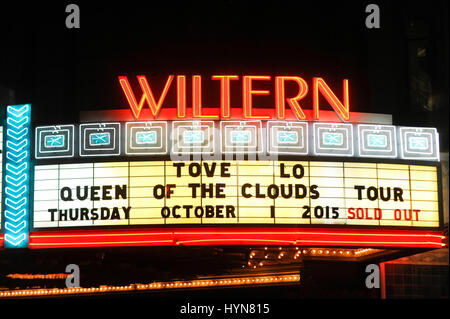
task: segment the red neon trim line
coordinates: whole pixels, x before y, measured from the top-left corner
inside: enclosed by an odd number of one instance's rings
[[[242,229],[235,231],[228,227],[220,227],[216,228],[207,228],[203,229],[199,228],[194,229],[180,228],[175,228],[165,229],[166,231],[161,232],[161,228],[151,229],[137,229],[132,231],[121,229],[113,229],[106,231],[104,229],[100,230],[95,230],[91,229],[87,230],[63,230],[41,231],[36,231],[31,233],[30,236],[38,236],[40,237],[50,235],[60,236],[58,235],[63,234],[74,236],[82,236],[121,235],[166,234],[178,233],[183,234],[247,234],[249,233],[254,234],[312,234],[325,235],[329,234],[344,235],[374,235],[378,236],[382,235],[401,236],[425,236],[446,237],[441,235],[438,235],[439,231],[405,230],[379,230],[377,231],[368,229],[357,232],[348,232],[351,231],[355,231],[355,229],[347,230],[343,229],[335,230],[324,230],[318,231],[314,229],[309,230],[305,229],[300,231],[295,228],[281,228],[278,230],[265,230],[265,227],[260,227]]]
[[[315,243],[313,244],[321,243],[328,244],[330,243],[350,245],[356,244],[360,245],[364,244],[365,245],[390,245],[394,244],[411,245],[445,245],[441,243],[442,244],[431,242],[366,242],[362,243],[356,242],[344,241],[330,240],[332,241],[309,240],[272,240],[253,238],[255,239],[246,239],[225,238],[221,239],[204,239],[192,240],[176,241],[177,244],[189,243],[200,242],[216,242],[241,241],[264,242],[283,242],[292,244],[299,245],[304,242]]]
[[[405,231],[401,231],[400,233],[382,233],[381,231],[377,233],[373,233],[365,231],[363,232],[344,232],[345,230],[341,232],[337,231],[323,231],[319,232],[315,231],[298,231],[287,229],[287,231],[254,231],[250,230],[246,231],[220,231],[220,234],[228,234],[235,235],[240,234],[244,235],[249,234],[262,234],[266,235],[295,234],[318,235],[325,235],[366,236],[409,236],[413,237],[420,236],[434,237],[444,239],[445,236],[427,233],[405,233]],[[116,232],[115,234],[113,229],[111,233],[101,232],[93,230],[89,230],[88,232],[93,232],[92,234],[82,233],[73,233],[70,231],[58,231],[57,233],[48,235],[44,232],[36,232],[30,234],[30,238],[35,236],[42,237],[59,237],[63,234],[70,234],[71,237],[105,236],[129,236],[152,235],[162,235],[185,234],[217,235],[218,231],[212,231],[208,230],[202,231],[189,231],[191,230],[184,231],[176,228],[175,230],[166,232],[151,232],[147,231],[141,232],[137,230],[134,232],[126,231],[128,232]]]
[[[58,243],[47,243],[41,245],[45,245],[92,245],[97,244],[101,245],[106,244],[110,245],[121,244],[135,244],[142,243],[140,244],[155,243],[173,243],[173,240],[146,240],[142,241],[129,241],[109,242],[78,242]],[[42,244],[38,243],[31,243],[29,245],[33,245],[37,246]]]
[[[424,244],[425,245],[429,244],[436,245],[442,245],[442,243],[430,242],[380,242],[375,241],[371,242],[362,242],[365,244],[370,244],[375,245],[375,244],[379,245],[380,244],[384,244],[389,245],[394,244],[417,245],[415,244],[420,245]],[[328,243],[329,241],[309,240],[298,240],[301,242],[313,242]],[[360,242],[346,241],[340,241],[334,240],[331,242],[336,243],[347,243],[349,244],[358,243]]]
[[[220,234],[264,234],[269,235],[271,234],[275,235],[284,234],[295,234],[328,235],[343,235],[362,236],[360,235],[367,236],[410,236],[415,237],[420,236],[437,237],[442,239],[446,237],[445,236],[429,234],[382,234],[360,233],[334,233],[306,232],[292,232],[288,233],[284,232],[252,232],[220,232]],[[212,234],[217,235],[217,232],[181,232],[178,234]],[[173,232],[176,234],[178,232]]]
[[[161,233],[161,229],[149,230],[137,230],[132,232],[128,230],[112,230],[107,232],[103,230],[71,231],[58,231],[34,232],[30,234],[30,248],[80,247],[97,245],[102,246],[156,245],[209,244],[228,244],[232,245],[248,243],[275,244],[283,243],[297,245],[309,244],[359,246],[408,247],[424,247],[437,248],[446,246],[441,240],[446,236],[438,235],[439,231],[385,231],[381,230],[376,233],[372,230],[361,230],[357,232],[353,229],[339,231],[333,230],[328,231],[324,230],[318,231],[313,229],[300,231],[293,228],[283,229],[272,231],[264,231],[266,228],[257,228],[253,231],[249,229],[234,232],[227,228],[192,229],[173,228]],[[83,242],[76,242],[80,238],[84,238]]]
[[[421,247],[438,248],[446,246],[442,243],[424,242],[361,242],[335,241],[302,240],[298,241],[257,239],[259,238],[250,239],[244,238],[241,239],[229,238],[223,239],[204,239],[175,241],[171,240],[153,241],[148,240],[146,241],[132,241],[110,242],[75,242],[39,243],[30,243],[30,246],[36,246],[36,248],[42,247],[43,248],[51,246],[58,247],[78,247],[94,245],[103,246],[121,246],[157,244],[162,246],[169,245],[177,245],[201,243],[209,242],[209,245],[216,244],[224,244],[222,245],[236,244],[236,242],[242,242],[272,244],[281,244],[281,243],[299,246],[306,242],[310,245],[329,245],[362,246],[370,246],[391,247],[400,245],[403,247]]]
[[[256,238],[252,239],[248,238],[225,238],[221,239],[218,238],[214,239],[206,239],[188,240],[178,241],[175,243],[180,244],[191,242],[206,242],[211,241],[209,242],[236,241],[247,241],[266,242],[277,242],[292,243],[295,241],[289,240],[280,240],[260,239]]]
[[[89,237],[108,236],[131,236],[152,235],[173,235],[173,232],[157,233],[152,233],[148,232],[150,233],[106,233],[86,234],[69,234],[70,237]],[[45,235],[37,234],[37,232],[30,234],[30,238],[45,238],[43,237],[52,238],[57,238],[65,235],[56,234],[54,235]]]
[[[95,118],[106,117],[110,119],[110,121],[135,121],[136,119],[130,109],[121,109],[85,112],[88,114],[96,114]],[[335,111],[325,110],[320,110],[320,121],[330,123],[341,123],[342,121]],[[174,120],[178,118],[177,108],[164,108],[164,105],[160,110],[158,116],[158,120]],[[242,121],[244,118],[243,108],[230,108],[230,117],[226,119]],[[278,119],[275,108],[265,108],[259,107],[256,109],[259,114],[264,114],[268,115],[270,119],[274,120]],[[148,107],[143,107],[138,118],[143,121],[151,121],[155,119]],[[364,113],[350,112],[351,119],[355,119],[353,123],[364,123]],[[294,112],[290,108],[286,108],[285,120],[297,121],[298,119]],[[303,109],[307,121],[313,121],[314,117],[314,109]],[[186,105],[186,114],[185,119],[195,119],[192,115],[192,108]],[[214,108],[204,107],[203,110],[216,114],[219,114],[219,108]]]
[[[217,231],[222,231],[221,233],[229,232],[234,234],[237,233],[277,233],[301,233],[328,234],[332,233],[337,234],[374,234],[378,235],[383,234],[397,235],[395,234],[406,235],[415,235],[419,234],[439,236],[435,234],[441,232],[437,231],[407,230],[377,230],[365,229],[358,232],[349,232],[351,230],[341,229],[337,230],[331,228],[328,232],[325,228],[318,231],[316,229],[310,229],[298,230],[298,228],[280,228],[276,230],[268,230],[269,227],[260,227],[250,228],[248,227],[244,229],[236,228],[239,231],[234,231],[234,229],[229,227],[205,228],[194,227],[194,229],[188,228],[176,228],[166,228],[166,231],[160,232],[161,228],[149,229],[137,229],[133,230],[115,229],[107,230],[103,229],[69,230],[62,230],[62,229],[46,231],[36,231],[31,234],[52,234],[56,233],[61,234],[71,234],[75,235],[80,234],[84,235],[89,233],[101,235],[102,234],[109,234],[113,233],[118,234],[167,234],[175,232],[190,233],[198,232],[204,234],[204,233],[211,234],[217,233]],[[350,229],[353,231],[356,229]]]

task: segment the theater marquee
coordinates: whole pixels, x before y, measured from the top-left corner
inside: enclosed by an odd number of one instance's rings
[[[3,133],[2,158],[0,247],[40,249],[44,248],[197,245],[269,245],[438,248],[445,246],[443,231],[439,134],[435,128],[394,126],[389,115],[350,112],[350,82],[346,79],[337,87],[316,76],[309,82],[298,76],[261,76],[213,75],[210,80],[218,84],[220,98],[214,109],[202,105],[202,77],[194,74],[188,83],[186,75],[169,75],[161,93],[151,88],[149,77],[137,76],[138,83],[124,76],[119,77],[118,89],[122,89],[127,108],[109,111],[92,111],[79,123],[49,123],[32,126],[31,104],[7,106],[0,130],[0,141]],[[255,95],[273,95],[274,106],[263,109],[253,104]],[[242,106],[230,105],[237,88],[230,83],[241,84]],[[176,105],[168,105],[167,92],[177,97]],[[302,105],[308,93],[312,98],[312,105]],[[187,91],[191,91],[191,106],[187,106]],[[318,104],[328,102],[328,111]]]
[[[77,164],[41,165],[35,167],[34,204],[34,228],[58,228],[78,226],[89,227],[123,225],[216,224],[273,224],[332,225],[347,226],[360,225],[378,227],[386,226],[439,227],[438,179],[436,166],[353,162],[315,161],[210,161],[188,162],[156,161],[132,161]]]

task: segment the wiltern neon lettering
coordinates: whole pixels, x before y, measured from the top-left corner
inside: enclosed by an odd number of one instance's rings
[[[298,120],[308,120],[300,101],[308,95],[308,84],[303,78],[296,76],[276,76],[274,88],[275,102],[275,119],[286,120],[286,102],[292,112]],[[202,75],[192,75],[192,110],[191,117],[202,119],[231,119],[231,81],[236,81],[241,78],[237,75],[212,75],[211,80],[220,80],[220,113],[202,106]],[[144,104],[148,104],[153,118],[157,119],[175,75],[169,75],[167,79],[163,90],[157,100],[154,95],[146,76],[140,74],[137,79],[142,91],[142,95],[139,102],[126,76],[119,76],[119,82],[135,119],[139,119]],[[320,120],[319,103],[319,98],[321,94],[341,120],[347,123],[350,119],[349,84],[348,79],[343,79],[343,93],[341,101],[322,77],[314,77],[312,83],[312,120],[316,121]],[[266,114],[254,115],[252,95],[270,95],[271,91],[267,89],[263,90],[253,90],[253,81],[271,81],[273,77],[266,75],[243,75],[242,80],[242,119],[269,119],[273,116]],[[176,75],[177,112],[176,117],[182,119],[187,118],[186,87],[186,75]],[[296,82],[299,92],[293,97],[286,97],[285,86],[286,81]]]

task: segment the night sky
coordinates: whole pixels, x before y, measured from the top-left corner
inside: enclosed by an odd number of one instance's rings
[[[364,1],[315,2],[299,1],[246,2],[246,1],[218,1],[152,2],[121,2],[77,1],[81,14],[81,29],[67,29],[65,7],[71,2],[55,4],[32,3],[1,6],[1,37],[0,84],[15,90],[16,104],[33,103],[33,118],[36,123],[77,122],[80,110],[127,108],[127,103],[117,80],[118,75],[127,75],[132,84],[137,86],[136,75],[145,74],[155,92],[160,92],[169,74],[187,74],[189,94],[190,75],[199,74],[203,76],[203,106],[216,108],[219,104],[219,81],[210,81],[210,75],[217,74],[257,75],[295,75],[303,77],[311,87],[312,76],[322,76],[338,95],[342,97],[342,79],[349,78],[351,87],[352,111],[370,111],[367,75],[367,33],[364,22],[366,17]],[[255,88],[272,90],[270,97],[258,96],[253,99],[255,107],[274,107],[273,82],[260,84]],[[241,106],[241,80],[232,83],[232,108]],[[164,107],[176,106],[176,92],[173,88],[167,97]],[[310,93],[303,101],[304,109],[312,108]]]

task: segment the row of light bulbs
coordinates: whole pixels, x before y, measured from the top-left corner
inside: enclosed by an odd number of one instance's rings
[[[355,251],[354,254],[357,256],[361,256],[375,253],[380,251],[382,250],[377,249],[368,248],[364,249],[360,249]]]
[[[68,277],[70,275],[66,273],[59,273],[57,274],[8,274],[7,277],[14,279],[64,279]]]
[[[309,255],[316,256],[344,257],[349,257],[366,255],[372,252],[374,249],[345,250],[336,250],[313,248],[307,250],[305,249],[300,249],[296,246],[296,252],[293,257],[293,259],[297,260],[301,254],[306,255],[309,253]],[[248,266],[255,269],[259,266],[260,267],[264,266],[264,261],[257,261],[254,263],[248,260]],[[286,253],[282,251],[278,254],[277,259],[282,259]],[[252,251],[249,256],[250,259],[254,259],[256,252]],[[264,259],[268,259],[269,255],[264,253]],[[280,246],[278,250],[282,250]],[[243,265],[242,268],[246,268]],[[264,248],[267,250],[267,247]]]
[[[364,249],[353,250],[325,249],[320,248],[300,249],[296,246],[296,252],[294,255],[294,259],[297,259],[301,254],[306,255],[308,254],[311,255],[331,256],[336,257],[336,256],[343,257],[349,257],[366,255],[375,251],[375,250],[370,248]],[[285,256],[285,252],[281,251],[278,255],[277,259],[281,259]],[[250,260],[254,258],[256,254],[253,250],[249,256]],[[269,255],[265,255],[264,258],[267,259]],[[279,247],[279,250],[282,250],[282,247]],[[267,247],[264,248],[267,250]]]
[[[4,291],[0,292],[0,298],[10,298],[40,296],[82,294],[86,294],[127,291],[146,290],[171,289],[184,288],[196,288],[220,286],[258,285],[265,284],[272,284],[294,282],[300,282],[300,274],[290,274],[292,275],[274,276],[242,277],[240,278],[229,278],[202,280],[183,281],[171,282],[157,282],[149,284],[133,284],[126,286],[106,286],[86,288],[77,287],[71,288],[35,289],[17,290]]]

